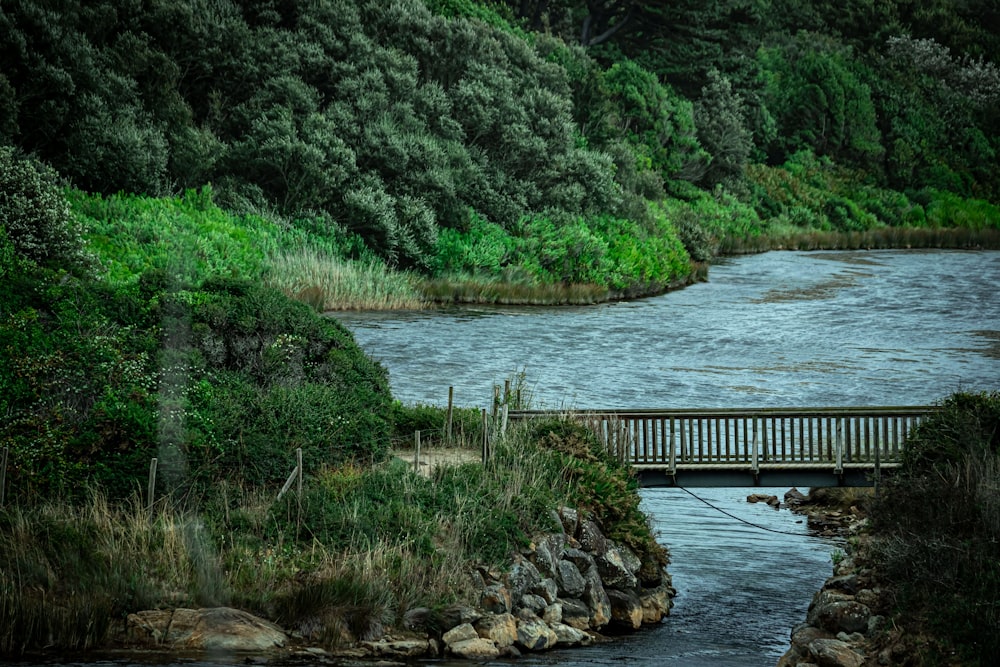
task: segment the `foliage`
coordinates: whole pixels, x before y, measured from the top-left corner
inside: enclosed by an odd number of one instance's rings
[[[747,112],[742,96],[733,89],[731,81],[717,70],[711,70],[708,74],[708,83],[703,87],[701,96],[694,106],[694,118],[700,143],[711,158],[701,179],[705,185],[711,186],[741,177],[750,157],[753,147],[753,138],[746,117]]]
[[[50,268],[79,271],[88,268],[89,260],[80,226],[74,219],[64,198],[57,174],[49,167],[33,159],[21,155],[15,148],[0,145],[0,247],[6,248],[4,270],[14,261],[27,262]]]
[[[908,437],[903,468],[889,480],[871,515],[876,534],[869,552],[878,573],[890,583],[895,596],[894,622],[909,632],[928,632],[936,638],[935,648],[940,656],[958,654],[964,664],[987,664],[997,655],[1000,624],[1000,572],[997,568],[1000,518],[1000,395],[996,392],[956,393],[943,401],[939,410],[923,421]]]
[[[830,40],[808,33],[800,33],[784,45],[760,49],[757,56],[764,82],[764,101],[777,122],[778,136],[769,148],[769,156],[773,162],[782,162],[801,148],[809,148],[819,155],[827,155],[868,169],[879,159],[883,151],[871,91],[850,52]]]
[[[661,83],[654,74],[643,69],[633,61],[625,60],[611,66],[605,75],[605,85],[620,114],[617,122],[641,160],[647,160],[652,168],[668,179],[697,180],[703,170],[701,163],[708,159],[698,143],[691,103],[675,93],[669,85]]]

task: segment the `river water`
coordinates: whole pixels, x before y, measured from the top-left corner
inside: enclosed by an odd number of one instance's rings
[[[653,298],[581,308],[474,307],[407,313],[371,313],[338,315],[365,349],[388,368],[394,395],[404,402],[444,405],[451,385],[458,405],[488,407],[494,385],[523,372],[535,408],[709,408],[720,407],[916,405],[934,402],[958,390],[1000,389],[1000,252],[921,251],[876,251],[833,253],[774,252],[729,260],[712,267],[709,281]],[[549,665],[630,664],[741,667],[773,666],[787,647],[790,628],[803,620],[810,598],[830,573],[835,543],[809,536],[800,516],[745,502],[748,489],[701,489],[696,498],[678,489],[644,489],[643,501],[674,561],[669,567],[679,593],[673,613],[662,625],[600,646],[527,657],[518,664]],[[787,489],[755,489],[782,495]]]

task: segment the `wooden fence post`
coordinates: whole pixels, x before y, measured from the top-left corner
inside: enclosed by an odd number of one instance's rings
[[[151,459],[149,470],[147,492],[147,510],[152,513],[152,510],[155,498],[155,486],[158,460],[156,457]]]
[[[297,447],[296,452],[296,458],[298,475],[297,476],[297,493],[300,499],[301,498],[303,487],[303,470],[302,449]]]
[[[419,465],[421,449],[421,434],[420,429],[414,432],[415,442],[414,470],[414,471],[419,473]]]
[[[453,404],[454,390],[453,386],[449,386],[448,393],[448,401],[446,425],[446,437],[449,444],[452,442],[453,419]]]
[[[5,488],[7,464],[9,449],[9,447],[4,447],[0,456],[0,506],[3,506],[5,498]]]
[[[486,408],[482,409],[482,431],[483,435],[482,444],[482,461],[484,465],[488,460],[488,450],[489,446],[488,431],[488,421]]]

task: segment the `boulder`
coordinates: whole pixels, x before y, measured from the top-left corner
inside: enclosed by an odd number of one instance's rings
[[[491,640],[499,649],[503,649],[514,644],[517,636],[517,626],[515,618],[509,613],[489,615],[477,621],[475,628],[480,638]]]
[[[467,605],[455,604],[447,607],[442,611],[441,618],[441,626],[451,628],[458,626],[464,623],[473,624],[483,615],[478,610]]]
[[[480,637],[473,624],[467,623],[463,623],[449,630],[442,635],[442,641],[449,647],[454,643]]]
[[[563,507],[559,512],[561,523],[566,534],[571,535],[575,535],[579,524],[579,513],[575,509],[567,507]]]
[[[506,577],[506,586],[510,591],[512,600],[519,600],[526,593],[530,591],[539,584],[542,578],[536,567],[528,560],[520,556],[518,556]]]
[[[865,658],[854,650],[845,642],[835,639],[817,639],[809,644],[808,650],[813,661],[820,667],[862,667],[865,662]]]
[[[572,562],[568,560],[559,560],[557,567],[557,581],[560,595],[573,598],[579,598],[583,593],[586,585],[586,581],[577,566]]]
[[[643,611],[642,604],[639,599],[634,593],[609,588],[606,593],[610,603],[612,625],[627,629],[637,629],[641,627],[643,618]]]
[[[589,608],[583,601],[576,599],[561,599],[560,604],[562,608],[562,622],[579,630],[587,630],[590,626],[591,613]]]
[[[669,584],[662,584],[652,589],[644,589],[640,592],[639,597],[642,610],[642,622],[646,624],[658,623],[664,618],[669,615],[675,593],[674,589]]]
[[[608,541],[596,523],[591,520],[585,520],[580,523],[576,537],[580,544],[582,549],[588,552],[595,557],[599,556],[604,554],[608,547]]]
[[[128,616],[128,635],[135,641],[169,646],[174,649],[199,650],[243,651],[254,652],[283,647],[287,640],[285,633],[278,626],[243,611],[225,607],[197,609],[185,609],[142,611]]]
[[[809,644],[816,639],[830,639],[834,638],[833,634],[823,629],[819,628],[804,623],[797,626],[793,631],[791,637],[791,643],[792,647],[801,653],[807,653]]]
[[[627,562],[622,549],[610,543],[604,554],[595,556],[595,563],[605,586],[621,590],[634,590],[639,584],[634,572],[638,569],[638,559],[635,557],[636,565],[635,570],[631,570]]]
[[[562,623],[562,604],[557,602],[550,605],[545,609],[541,615],[542,620],[551,626],[554,623]]]
[[[866,606],[853,600],[842,600],[817,604],[811,607],[807,616],[807,623],[825,629],[835,634],[841,632],[851,633],[858,632],[867,632],[869,619],[871,615],[870,609]]]
[[[784,500],[787,505],[794,507],[807,503],[807,496],[794,487],[784,494]]]
[[[530,593],[542,598],[547,604],[551,604],[556,601],[559,593],[559,589],[557,583],[551,578],[543,578],[539,583],[530,590]]]
[[[448,648],[451,654],[457,657],[469,660],[491,660],[500,657],[501,653],[500,649],[490,640],[481,638],[473,638],[451,644]]]
[[[402,658],[421,657],[436,651],[427,639],[409,639],[407,640],[375,641],[362,642],[361,646],[371,655],[385,658]]]
[[[596,567],[584,573],[586,584],[582,599],[590,611],[590,627],[594,629],[602,628],[611,621],[611,609],[609,599],[599,572]]]
[[[523,650],[538,651],[550,649],[556,645],[558,638],[554,631],[544,622],[539,619],[519,620],[517,626],[517,637],[515,645]]]
[[[592,636],[583,631],[562,623],[550,623],[549,625],[557,637],[557,644],[564,646],[570,646],[587,645],[593,642]]]
[[[512,602],[509,590],[501,584],[492,584],[483,589],[480,594],[480,608],[487,612],[498,614],[507,613],[512,610]]]
[[[557,566],[566,543],[566,536],[560,533],[542,536],[537,542],[533,556],[533,561],[540,574],[546,577],[553,577],[557,576]]]
[[[539,617],[548,605],[545,599],[537,595],[529,594],[525,594],[521,598],[517,607],[519,609],[527,610]]]

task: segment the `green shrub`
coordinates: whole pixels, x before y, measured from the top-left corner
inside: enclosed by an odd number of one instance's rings
[[[910,634],[931,635],[935,640],[932,650],[939,656],[957,656],[966,664],[989,664],[1000,651],[1000,578],[1000,492],[1000,393],[956,393],[943,401],[939,410],[925,419],[907,438],[903,468],[891,477],[872,510],[873,536],[870,552],[875,571],[888,582],[895,599],[894,622]]]
[[[0,146],[0,229],[3,233],[0,243],[0,247],[10,260],[17,258],[55,269],[80,270],[88,266],[89,260],[80,227],[74,220],[55,171],[36,160],[24,156],[11,146]]]

